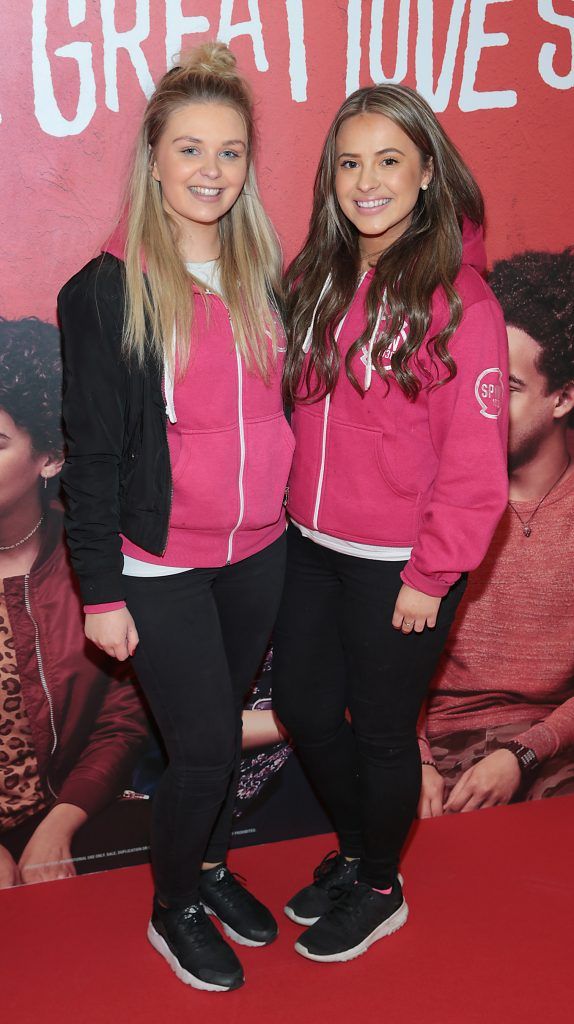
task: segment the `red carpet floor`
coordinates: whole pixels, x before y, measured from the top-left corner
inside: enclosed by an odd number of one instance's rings
[[[184,987],[147,943],[145,933],[151,893],[150,871],[144,866],[0,892],[1,975],[0,1004],[3,1021],[18,1024],[174,1024],[190,1021],[194,1024],[379,1024],[569,1024],[574,1018],[574,796],[539,803],[479,812],[422,823],[417,828],[402,864],[411,916],[403,930],[379,943],[366,955],[344,965],[319,965],[304,960],[292,951],[293,943],[300,930],[281,913],[282,901],[309,878],[309,870],[333,844],[325,836],[241,850],[233,855],[231,866],[244,874],[279,917],[281,933],[274,945],[260,950],[240,949],[247,980],[245,987],[233,993],[206,994]]]

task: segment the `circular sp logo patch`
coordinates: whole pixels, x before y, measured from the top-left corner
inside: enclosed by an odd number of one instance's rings
[[[496,419],[499,417],[502,407],[502,400],[504,392],[504,384],[501,370],[497,367],[493,367],[484,370],[479,375],[475,384],[475,395],[480,408],[480,413],[487,418]]]

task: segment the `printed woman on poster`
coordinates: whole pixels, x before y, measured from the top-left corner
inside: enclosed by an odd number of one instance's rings
[[[81,854],[100,850],[108,830],[131,836],[133,806],[117,800],[126,786],[146,732],[146,721],[139,695],[125,670],[85,641],[81,602],[65,543],[62,508],[56,497],[63,458],[61,419],[62,374],[59,333],[54,326],[29,316],[18,320],[0,319],[0,888],[73,876],[95,862]]]

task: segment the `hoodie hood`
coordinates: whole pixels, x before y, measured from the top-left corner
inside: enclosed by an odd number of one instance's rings
[[[101,251],[109,254],[123,261],[125,260],[125,253],[127,234],[127,223],[124,215],[112,233],[103,245]]]
[[[484,234],[482,225],[478,225],[471,221],[465,217],[462,224],[463,264],[471,266],[480,274],[484,275],[486,271],[486,252],[484,242]]]

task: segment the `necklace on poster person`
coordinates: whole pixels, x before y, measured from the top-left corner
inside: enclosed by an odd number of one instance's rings
[[[526,538],[530,538],[532,531],[531,524],[539,509],[545,500],[561,481],[570,467],[571,463],[571,456],[568,456],[567,464],[562,472],[540,500],[531,514],[527,519],[524,520],[513,504],[509,499],[508,504],[521,523],[523,533]]]
[[[40,528],[44,520],[45,516],[43,513],[39,521],[29,533],[14,544],[8,545],[0,545],[0,552],[13,550],[21,546],[33,536]]]

